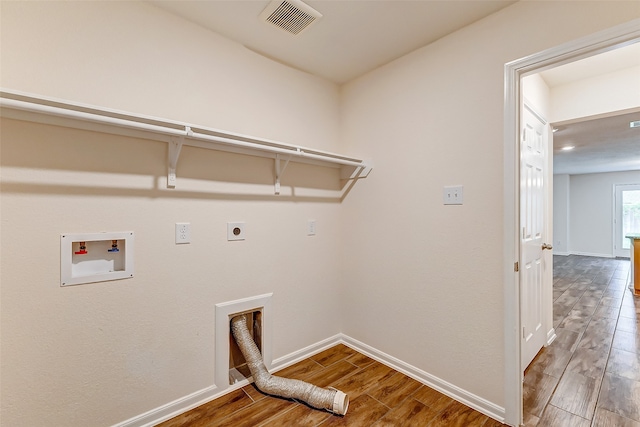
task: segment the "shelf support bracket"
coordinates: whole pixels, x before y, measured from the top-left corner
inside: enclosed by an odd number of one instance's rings
[[[175,188],[176,184],[176,170],[177,164],[181,151],[186,136],[192,136],[193,134],[191,128],[187,126],[185,129],[185,134],[186,135],[172,138],[169,142],[168,149],[168,165],[167,188]]]
[[[281,162],[280,155],[276,153],[275,164],[275,176],[276,174],[275,183],[275,190],[274,188],[275,195],[279,195],[280,193],[280,182],[281,176],[289,163],[291,157],[289,156],[286,160],[284,164],[285,165],[281,167]]]

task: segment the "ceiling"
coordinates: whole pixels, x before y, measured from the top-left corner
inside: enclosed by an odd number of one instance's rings
[[[558,126],[554,136],[554,174],[574,174],[608,172],[634,170],[640,170],[640,128],[630,128],[630,121],[640,121],[640,110],[638,112],[585,121],[565,126]],[[571,146],[576,147],[569,151],[562,151],[562,147]]]
[[[269,4],[271,0],[223,0],[211,1],[169,0],[149,0],[152,4],[189,20],[235,41],[256,52],[282,63],[340,84],[344,83],[485,17],[516,2],[504,0],[437,1],[429,0],[406,1],[402,0],[305,0],[304,2],[323,15],[315,24],[296,36],[260,19],[259,15]]]
[[[304,2],[324,16],[298,35],[293,35],[260,19],[261,12],[270,4],[271,0],[147,0],[152,4],[239,43],[251,50],[278,62],[340,84],[351,80],[510,5],[516,1],[500,0],[493,1],[479,0],[440,1],[428,0],[308,0]],[[629,119],[640,120],[640,113],[627,117],[612,117],[581,121],[564,126],[554,136],[554,173],[575,174],[640,169],[640,128],[629,129]],[[640,43],[629,46],[539,73],[550,87],[615,71],[640,64]],[[565,144],[575,145],[575,149],[569,152],[558,151]]]

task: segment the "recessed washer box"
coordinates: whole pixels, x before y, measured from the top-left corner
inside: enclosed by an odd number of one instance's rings
[[[130,278],[133,277],[134,271],[133,253],[134,233],[130,232],[77,233],[67,233],[61,234],[60,244],[61,250],[61,275],[60,286],[66,286]]]

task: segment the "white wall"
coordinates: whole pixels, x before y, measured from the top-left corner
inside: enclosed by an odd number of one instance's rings
[[[343,94],[344,141],[350,151],[367,153],[376,160],[376,169],[361,189],[343,202],[345,213],[344,245],[345,303],[344,332],[496,405],[504,405],[503,266],[503,140],[504,64],[638,16],[640,9],[634,4],[623,2],[520,2],[347,84]],[[443,185],[464,184],[464,206],[442,206]]]
[[[613,218],[614,212],[613,208],[614,184],[635,184],[640,183],[640,171],[574,175],[570,176],[570,195],[569,222],[571,239],[569,245],[570,253],[598,256],[613,256]]]
[[[12,426],[103,426],[121,422],[214,384],[214,304],[273,291],[273,358],[281,357],[341,332],[341,317],[335,296],[340,287],[339,265],[340,205],[333,199],[290,197],[292,184],[300,195],[306,188],[329,191],[339,187],[337,171],[290,164],[283,178],[283,198],[273,196],[273,161],[184,147],[178,166],[178,188],[166,191],[167,145],[161,143],[2,119],[1,356],[2,425]],[[321,149],[336,150],[339,139],[339,90],[335,85],[267,60],[227,40],[143,2],[1,2],[2,57],[1,87],[14,89],[266,137]],[[136,271],[133,279],[60,288],[60,233],[134,230]],[[226,221],[246,221],[248,237],[245,242],[226,242]],[[173,243],[175,222],[191,222],[192,244],[178,246]],[[306,220],[317,219],[318,235],[306,237]]]
[[[570,175],[562,174],[564,175],[553,175],[553,252],[557,255],[569,255],[569,248],[570,200]]]
[[[543,79],[540,74],[534,74],[522,78],[521,84],[522,92],[525,101],[533,108],[535,112],[542,116],[548,123],[551,112],[551,98],[550,100],[551,93],[549,87]]]
[[[640,66],[637,66],[602,75],[580,80],[551,88],[551,108],[552,114],[549,120],[554,123],[636,108],[640,107]]]

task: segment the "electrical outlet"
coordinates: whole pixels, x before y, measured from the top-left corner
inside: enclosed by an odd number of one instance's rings
[[[310,236],[315,236],[316,234],[316,220],[309,220],[307,224],[307,235]]]
[[[463,205],[463,185],[457,186],[445,186],[443,193],[443,201],[445,205]]]
[[[244,229],[245,223],[243,222],[233,222],[227,223],[228,232],[227,240],[232,241],[245,240],[245,227]]]
[[[190,223],[175,223],[175,244],[186,244],[190,243]]]

